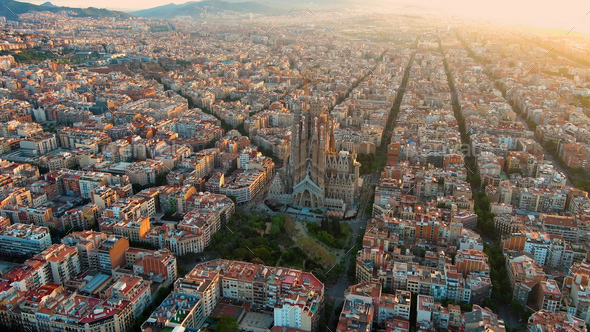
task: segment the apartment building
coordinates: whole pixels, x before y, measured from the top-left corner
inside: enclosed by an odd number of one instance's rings
[[[165,200],[161,195],[160,200],[161,204],[166,204],[172,208],[181,204],[183,210],[188,210],[181,221],[174,225],[169,224],[150,230],[142,237],[142,240],[149,242],[156,246],[165,247],[171,250],[175,255],[180,256],[189,253],[195,253],[202,252],[209,244],[213,235],[221,229],[222,225],[226,223],[231,217],[235,210],[235,206],[232,200],[224,195],[205,193],[200,192],[190,196],[188,199],[181,198],[182,202],[177,203],[177,200]],[[178,197],[178,195],[168,195],[168,197]],[[195,187],[188,186],[193,192]]]
[[[542,214],[540,217],[542,224],[543,230],[548,233],[562,236],[565,240],[571,243],[579,243],[580,230],[577,221],[572,217],[559,216]]]
[[[26,255],[30,256],[35,255],[51,246],[51,238],[49,230],[47,227],[38,227],[31,224],[14,224],[8,226],[1,231],[0,236],[0,252],[7,255]]]
[[[45,154],[58,148],[58,145],[56,135],[52,133],[48,133],[43,132],[33,136],[20,140],[19,144],[23,155],[33,157],[37,157]]]
[[[1,231],[5,229],[9,226],[10,226],[10,219],[6,217],[2,216],[0,216],[0,231]]]
[[[188,105],[186,99],[177,95],[175,97],[169,98],[164,98],[142,99],[126,104],[118,109],[123,112],[128,112],[134,114],[140,113],[149,115],[158,121],[171,119],[180,117],[182,113],[188,110]]]
[[[30,190],[23,187],[13,187],[3,191],[0,200],[0,207],[9,208],[5,205],[15,205],[31,207],[33,206],[33,201],[32,196]],[[10,216],[11,220],[15,221],[15,217]]]
[[[31,291],[35,291],[51,281],[51,274],[49,264],[47,261],[40,261],[32,259],[28,259],[22,266],[13,269],[6,274],[2,276],[1,280],[8,283],[17,290],[22,292]]]
[[[79,155],[75,153],[65,152],[60,152],[48,158],[46,164],[50,171],[59,170],[65,168],[73,168],[79,166],[80,162],[79,159],[80,159]]]
[[[160,207],[163,212],[181,213],[185,213],[191,210],[187,203],[190,198],[198,193],[195,187],[188,184],[180,187],[169,186],[165,186],[160,188],[159,199],[159,203]]]
[[[221,282],[222,276],[218,273],[210,274],[206,266],[196,270],[194,269],[183,278],[179,278],[174,284],[174,290],[179,293],[199,296],[203,302],[203,310],[205,316],[209,316],[222,298],[221,289]]]
[[[430,243],[438,243],[439,237],[442,237],[442,229],[440,221],[436,220],[423,220],[426,218],[422,217],[422,219],[414,224],[416,228],[415,233],[416,238],[425,240]]]
[[[228,196],[232,196],[236,198],[236,204],[242,206],[249,204],[251,200],[259,196],[264,188],[265,173],[264,171],[254,170],[248,170],[238,171],[234,173],[235,176],[230,177],[228,181],[221,185],[219,190],[219,192]]]
[[[541,265],[536,264],[534,260],[526,255],[522,255],[512,259],[509,259],[507,263],[508,267],[508,275],[513,292],[513,299],[524,306],[527,304],[531,290],[540,282],[546,280],[546,277]]]
[[[125,251],[129,248],[129,240],[123,237],[117,236],[110,236],[105,240],[96,248],[92,249],[88,254],[90,268],[97,269],[106,274],[111,274],[113,269],[117,267],[124,267],[126,263]]]
[[[199,264],[188,274],[175,282],[175,291],[180,293],[197,294],[203,299],[204,313],[208,316],[219,301],[223,298],[248,302],[260,307],[273,311],[274,325],[296,328],[307,331],[316,330],[319,320],[319,314],[323,308],[324,285],[310,273],[286,268],[272,267],[249,263],[219,259]]]
[[[565,276],[564,281],[564,285],[563,289],[567,292],[567,290],[572,288],[574,284],[581,284],[586,286],[590,286],[590,263],[584,262],[574,262],[571,267],[569,274]]]
[[[536,294],[533,304],[535,311],[540,310],[546,310],[554,312],[558,312],[561,307],[561,303],[562,295],[560,290],[555,280],[549,279],[538,283]]]
[[[90,220],[87,218],[82,210],[74,208],[66,211],[65,213],[58,218],[59,223],[60,223],[62,228],[67,230],[76,228],[79,229],[90,229]]]
[[[432,296],[424,295],[417,295],[417,310],[416,321],[419,325],[422,322],[432,322],[432,313],[434,309],[435,300]]]
[[[120,199],[117,191],[107,186],[103,186],[95,188],[91,191],[91,197],[92,203],[97,205],[99,208],[104,209],[113,204]]]
[[[387,280],[387,267],[389,266],[389,262],[392,258],[389,253],[385,252],[382,248],[375,247],[363,248],[357,253],[356,274],[356,279],[360,282],[364,282],[379,281],[386,288],[391,288],[391,280]]]
[[[472,312],[465,313],[464,318],[463,331],[468,332],[473,332],[482,330],[493,332],[505,332],[505,326],[504,322],[497,314],[493,313],[491,309],[487,308],[483,308],[478,305],[474,305]]]
[[[568,312],[572,313],[574,316],[583,319],[587,324],[590,320],[590,316],[589,312],[590,308],[590,264],[583,262],[574,262],[569,270],[569,274],[565,276],[562,289],[564,301],[568,306]]]
[[[411,254],[406,262],[399,261],[399,255],[391,255],[376,248],[365,248],[358,253],[357,260],[357,279],[364,282],[378,282],[388,289],[409,291],[416,294],[433,296],[434,300],[441,301],[449,299],[459,302],[476,303],[483,303],[491,294],[491,281],[485,269],[486,264],[481,264],[482,271],[468,271],[481,262],[468,258],[462,262],[466,271],[465,276],[459,271],[457,266],[448,264],[436,262],[436,266],[440,265],[444,268],[430,267],[411,262]]]
[[[52,200],[56,198],[59,194],[59,190],[57,184],[52,182],[42,180],[38,180],[31,184],[31,191],[32,193],[41,194],[45,194],[47,198],[47,200]]]
[[[476,229],[478,216],[474,213],[470,211],[458,211],[452,215],[452,219],[451,222],[456,223],[460,223],[464,228],[471,229]]]
[[[590,146],[587,144],[579,142],[573,142],[564,145],[561,152],[561,158],[569,168],[582,168],[588,171],[590,170]]]
[[[392,142],[388,145],[387,156],[387,165],[391,165],[394,166],[398,164],[400,156],[400,143],[398,142]]]
[[[480,251],[484,250],[483,240],[482,240],[480,235],[469,229],[462,229],[459,235],[457,240],[458,244],[458,250],[461,251],[467,249],[474,249]]]
[[[108,226],[108,228],[112,230],[112,227],[117,221],[122,220],[131,221],[148,215],[147,211],[151,208],[150,207],[147,201],[141,202],[140,199],[121,199],[102,211],[102,215],[99,221],[104,221]]]
[[[62,284],[76,276],[81,272],[81,265],[77,249],[63,244],[54,244],[49,247],[40,253],[34,256],[33,259],[39,261],[47,261],[51,272],[52,282],[58,284]]]
[[[465,278],[469,273],[474,272],[483,272],[489,274],[490,268],[487,255],[481,251],[473,249],[463,249],[465,250],[458,251],[455,260],[458,272],[463,274]]]
[[[33,331],[102,331],[123,332],[132,326],[134,320],[132,305],[129,301],[111,298],[103,299],[85,296],[66,290],[55,284],[48,284],[39,292],[28,292],[25,296],[22,310],[12,312],[10,308],[0,307],[0,315],[5,315],[9,312],[16,316],[14,320],[18,323],[11,327],[15,330],[21,328]]]
[[[587,332],[587,328],[585,322],[581,319],[574,317],[571,314],[563,312],[554,312],[547,310],[540,310],[530,315],[527,326],[527,331],[534,332],[546,332],[560,330],[571,332]]]
[[[225,183],[225,176],[223,172],[212,172],[209,179],[206,183],[205,185],[205,189],[207,192],[216,193],[220,193],[220,189]]]
[[[137,184],[143,186],[150,184],[155,184],[157,176],[165,171],[164,163],[160,160],[149,159],[145,161],[135,162],[130,166],[132,167],[127,168],[126,173],[129,179],[132,184]]]
[[[95,154],[99,152],[99,147],[107,144],[112,141],[108,134],[102,131],[88,130],[78,128],[66,127],[65,126],[59,128],[57,132],[59,142],[61,147],[65,149],[72,149],[80,147],[89,148],[91,152]]]
[[[146,216],[147,217],[140,217],[129,221],[127,220],[123,220],[116,223],[112,226],[113,232],[115,235],[120,236],[126,238],[130,241],[134,242],[138,242],[142,241],[145,236],[149,231],[151,227],[150,219]]]
[[[590,288],[583,285],[579,284],[572,287],[568,296],[564,296],[564,302],[569,304],[572,310],[567,312],[573,311],[574,316],[583,320],[587,323],[590,321]]]
[[[178,275],[176,258],[171,251],[165,248],[154,251],[142,250],[142,254],[139,259],[131,260],[127,254],[131,249],[138,250],[134,248],[128,248],[126,255],[126,260],[128,264],[133,260],[133,272],[136,274],[143,274],[161,276],[171,281],[177,280]]]
[[[494,214],[494,229],[496,233],[500,236],[514,233],[518,233],[522,230],[525,230],[526,228],[523,218],[517,215],[510,213],[506,213],[502,214]]]
[[[195,253],[202,252],[205,248],[202,234],[193,234],[184,230],[174,228],[175,226],[171,224],[167,224],[150,230],[146,235],[144,240],[152,245],[160,247],[164,247],[172,251],[175,255],[180,256],[190,253]]]
[[[465,280],[462,276],[457,270],[456,266],[446,265],[444,270],[445,294],[446,299],[453,299],[454,301],[461,302],[470,303],[471,297],[471,289],[468,287],[466,287]]]
[[[132,305],[133,315],[136,318],[141,316],[143,312],[150,304],[152,300],[150,287],[151,281],[147,281],[140,277],[127,275],[124,275],[108,288],[104,293],[105,297],[112,299],[129,301]]]
[[[218,212],[221,220],[222,224],[226,223],[233,215],[235,211],[235,205],[233,201],[228,197],[224,195],[210,193],[208,192],[198,192],[197,195],[192,196],[187,199],[187,205],[189,211],[196,209],[201,210],[213,210]]]
[[[564,211],[566,207],[567,197],[566,193],[558,189],[540,188],[532,187],[534,188],[519,188],[517,195],[519,208],[524,210],[536,212],[545,212],[547,213]]]
[[[381,286],[379,283],[368,282],[349,286],[344,295],[345,299],[336,330],[338,332],[354,331],[371,332],[374,323],[378,318],[380,308]],[[385,317],[387,309],[383,312]]]
[[[108,173],[84,171],[78,171],[63,169],[59,171],[59,172],[65,193],[68,195],[79,195],[83,198],[87,199],[91,199],[91,193],[93,189],[113,183],[113,178],[116,178]]]
[[[526,235],[526,242],[524,248],[524,252],[531,254],[538,264],[554,267],[568,267],[572,266],[574,254],[572,249],[568,242],[564,241],[563,237],[558,235],[554,235],[542,232],[528,232]]]
[[[191,328],[198,329],[208,316],[204,314],[203,307],[203,302],[200,296],[183,293],[179,293],[173,292],[164,300],[141,326],[141,331],[162,331],[173,330],[179,328]]]
[[[191,233],[191,232],[179,229],[169,229],[162,241],[162,237],[160,237],[160,241],[177,256],[181,256],[190,253],[198,253],[204,251],[205,247],[206,247],[205,242],[204,233]]]
[[[216,211],[203,211],[195,209],[185,215],[182,221],[178,223],[177,228],[183,230],[190,232],[197,235],[201,235],[202,234],[205,247],[209,245],[212,236],[221,229],[221,222],[220,213]]]
[[[390,294],[382,293],[379,299],[378,314],[378,323],[382,324],[394,318],[402,318],[409,321],[410,317],[411,297],[411,293],[407,291],[399,290],[395,290],[395,294]]]
[[[197,154],[196,156],[184,159],[179,165],[179,167],[189,170],[194,170],[194,176],[200,178],[204,177],[208,175],[213,171],[214,167],[215,158],[213,155],[205,154]]]
[[[93,255],[90,252],[100,247],[101,243],[107,239],[107,235],[105,233],[93,231],[83,231],[79,232],[72,232],[64,237],[62,239],[62,243],[77,249],[79,258],[81,271],[85,271],[89,269],[99,269],[98,261],[91,262],[89,258]]]

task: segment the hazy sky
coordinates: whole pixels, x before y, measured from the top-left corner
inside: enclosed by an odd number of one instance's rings
[[[510,20],[514,23],[521,22],[527,24],[557,26],[568,29],[575,25],[577,31],[590,31],[590,4],[589,0],[368,0],[351,0],[363,4],[374,2],[380,3],[376,8],[381,9],[388,6],[397,7],[408,5],[409,9],[419,13],[421,7],[427,7],[438,12],[455,13],[461,16],[467,16],[477,18],[482,18]],[[188,0],[57,0],[49,0],[55,5],[77,7],[87,7],[92,6],[96,7],[123,10],[134,10],[154,7],[171,3],[184,3]],[[293,1],[293,6],[313,6],[314,1],[303,0],[305,1]],[[28,0],[32,3],[41,4],[47,0]]]
[[[575,31],[590,31],[590,13],[590,1],[586,0],[468,0],[443,0],[438,2],[430,0],[416,0],[412,2],[435,6],[438,4],[441,9],[456,13],[459,15],[487,19],[509,21],[512,23],[523,23],[529,25],[557,27],[568,29],[574,27]]]

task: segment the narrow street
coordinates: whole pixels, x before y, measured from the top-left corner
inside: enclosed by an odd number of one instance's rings
[[[563,168],[559,162],[552,154],[548,152],[544,146],[542,146],[545,158],[546,159],[552,162],[553,166],[559,170],[561,172],[566,175],[566,185],[571,186],[573,186],[569,178],[569,175],[567,169]],[[515,110],[517,120],[521,122],[525,127],[529,132],[531,130],[528,125],[527,121],[523,119],[523,117]]]
[[[357,237],[366,226],[367,220],[373,216],[366,215],[365,210],[374,195],[373,185],[377,184],[380,178],[381,173],[381,169],[387,160],[387,147],[391,139],[391,135],[399,110],[407,82],[414,56],[413,53],[407,64],[402,81],[391,110],[384,132],[380,149],[382,155],[377,157],[379,162],[377,168],[373,173],[364,175],[363,191],[361,194],[357,217],[347,222],[352,230],[352,239],[351,248],[340,252],[339,259],[344,259],[346,271],[350,268],[355,268],[355,266],[350,266],[350,261],[351,255],[356,255],[357,253],[353,248]],[[326,287],[326,294],[330,296],[335,301],[334,308],[344,301],[344,292],[351,283],[346,272],[340,276],[335,285]],[[335,313],[328,319],[328,326],[337,318],[339,313]]]
[[[541,146],[543,150],[544,155],[547,160],[551,161],[554,167],[561,172],[566,175],[566,185],[573,186],[570,180],[569,175],[567,169],[563,168],[559,162],[552,154],[548,152],[545,146],[544,146],[534,138]],[[511,106],[516,115],[516,119],[521,122],[527,131],[532,131],[527,122],[517,110],[513,102],[509,101],[505,93],[503,93],[503,97],[506,103]],[[463,46],[469,54],[471,54],[473,59],[485,68],[485,64],[481,63],[477,58],[472,55],[473,54],[469,44],[465,40],[461,39],[460,40]],[[489,76],[486,71],[484,71],[490,80],[490,81],[494,82],[494,78]],[[573,61],[572,60],[561,56],[569,61]],[[539,45],[537,46],[543,47]]]
[[[551,51],[551,53],[557,56],[583,68],[588,68],[588,64],[582,63],[554,49],[553,47],[549,46],[543,44],[530,39],[522,38],[521,39],[525,41],[533,44],[544,49],[546,51],[552,50]]]

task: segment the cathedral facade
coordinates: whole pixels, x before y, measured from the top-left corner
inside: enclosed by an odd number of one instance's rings
[[[312,102],[306,111],[295,111],[291,137],[291,149],[282,173],[275,178],[271,187],[269,197],[294,206],[316,209],[326,208],[344,211],[350,206],[355,205],[359,192],[360,181],[359,176],[360,163],[356,161],[356,155],[347,151],[336,152],[334,136],[335,123],[325,107],[317,102]]]

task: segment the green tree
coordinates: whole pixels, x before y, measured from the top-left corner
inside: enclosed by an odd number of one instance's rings
[[[250,240],[253,246],[257,247],[269,245],[269,241],[268,238],[262,236],[258,236],[256,237],[250,239]]]
[[[292,217],[287,215],[288,216],[285,216],[284,226],[285,232],[288,235],[286,236],[292,237],[296,236],[298,233],[298,231],[295,225],[295,223]]]
[[[557,155],[557,144],[553,141],[550,140],[545,143],[545,147],[547,150],[549,152],[555,156]]]
[[[243,238],[239,238],[238,241],[239,247],[242,248],[252,247],[253,245],[252,241],[248,239]]]
[[[328,231],[330,226],[327,218],[323,218],[321,221],[320,228],[321,230]],[[316,223],[310,223],[309,227],[313,226],[311,225]]]
[[[269,260],[271,257],[271,253],[267,248],[263,247],[259,248],[257,248],[253,249],[253,251],[254,255],[264,261],[264,262],[269,261]]]
[[[332,235],[337,238],[341,236],[342,236],[342,232],[340,222],[341,221],[337,218],[331,218],[330,221],[330,230]]]
[[[521,304],[521,303],[518,302],[514,300],[514,301],[511,302],[510,310],[511,310],[513,314],[519,315],[523,312],[523,308]]]
[[[290,249],[283,251],[281,258],[283,261],[288,262],[292,262],[295,258],[295,253]]]
[[[273,217],[271,221],[271,225],[270,234],[273,235],[277,235],[281,233],[282,232],[285,218],[281,215],[276,215],[278,216]]]
[[[163,186],[167,184],[167,178],[168,173],[161,173],[156,176],[156,186]]]
[[[233,252],[233,256],[238,260],[242,260],[250,254],[248,250],[249,249],[241,248],[235,248]]]

